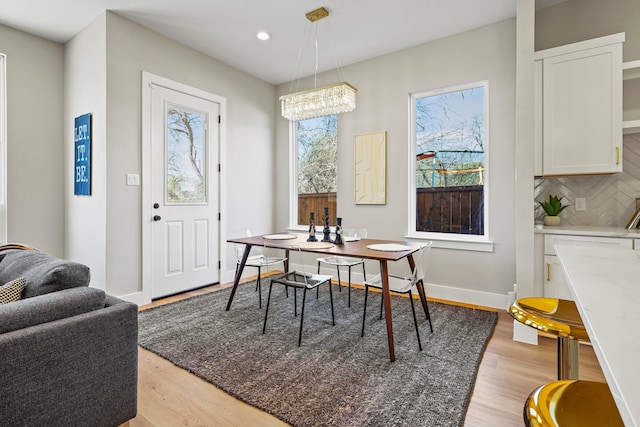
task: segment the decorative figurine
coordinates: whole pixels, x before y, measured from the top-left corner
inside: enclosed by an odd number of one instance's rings
[[[336,227],[335,236],[333,243],[337,245],[341,245],[345,243],[344,242],[342,238],[342,218],[338,217],[339,218],[336,218],[337,223]]]
[[[328,207],[324,207],[324,220],[323,237],[322,241],[325,242],[331,242],[330,231],[329,220],[330,222],[329,215],[329,209]]]
[[[317,242],[317,239],[315,235],[315,216],[314,212],[310,212],[310,213],[309,235],[307,241],[310,242]]]

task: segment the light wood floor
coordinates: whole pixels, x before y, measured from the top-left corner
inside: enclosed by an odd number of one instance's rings
[[[274,417],[240,401],[202,380],[148,351],[139,349],[138,416],[129,422],[131,427],[163,426],[282,426],[286,425]],[[556,379],[556,339],[541,337],[538,347],[512,341],[513,319],[504,311],[499,311],[499,319],[494,333],[489,342],[481,363],[464,426],[495,427],[523,426],[522,415],[523,403],[530,392],[539,385]],[[580,345],[580,379],[605,381],[593,351],[589,345]],[[221,289],[230,284],[214,286],[157,301],[140,309],[163,304],[191,296]]]

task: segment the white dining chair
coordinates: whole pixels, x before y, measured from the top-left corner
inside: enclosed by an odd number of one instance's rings
[[[299,267],[299,270],[291,271],[278,275],[271,276],[262,333],[265,334],[273,284],[284,285],[287,290],[291,286],[294,291],[294,316],[297,316],[297,300],[296,293],[297,289],[302,289],[303,293],[301,307],[301,315],[298,340],[298,346],[301,345],[305,308],[306,294],[308,290],[316,289],[323,284],[328,284],[330,293],[330,300],[332,320],[332,325],[335,326],[335,321],[332,290],[331,285],[331,276],[309,273],[306,269],[303,256],[299,246],[290,248],[290,255],[295,254],[295,265]]]
[[[424,288],[425,266],[431,247],[432,241],[422,245],[420,249],[413,254],[414,266],[411,276],[406,277],[398,274],[389,273],[389,290],[396,293],[407,294],[410,301],[420,352],[422,348],[412,293],[413,286],[418,288],[420,298],[427,320],[429,321],[430,331],[433,332],[433,327]],[[365,295],[361,336],[364,336],[367,302],[369,288],[383,289],[381,275],[379,274],[370,280],[364,282],[365,290]],[[384,299],[380,292],[381,297],[380,314],[379,318],[382,319],[382,311],[384,304]]]
[[[283,264],[283,272],[286,268],[285,264],[287,260],[287,257],[283,256],[271,249],[266,251],[265,252],[261,246],[253,246],[245,264],[245,268],[250,267],[257,268],[257,272],[256,289],[259,295],[259,307],[262,308],[261,282],[262,270],[281,263]],[[236,266],[236,274],[237,274],[245,248],[245,245],[239,244],[235,244]],[[248,229],[238,232],[232,233],[237,236],[250,237],[252,236],[252,232]]]
[[[348,271],[348,306],[351,306],[351,268],[358,265],[362,265],[364,280],[366,281],[365,261],[363,258],[359,258],[339,256],[331,256],[329,257],[322,257],[317,259],[317,271],[320,275],[321,264],[331,265],[336,267],[339,290],[341,293],[341,288],[340,267],[347,267]],[[367,229],[345,229],[343,234],[346,245],[350,240],[363,239],[367,237]]]

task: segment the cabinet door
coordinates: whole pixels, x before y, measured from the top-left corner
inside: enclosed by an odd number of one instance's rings
[[[551,57],[543,59],[543,175],[553,175],[622,172],[622,47],[620,43]]]
[[[569,288],[561,265],[556,256],[544,255],[544,297],[572,300],[574,299]]]

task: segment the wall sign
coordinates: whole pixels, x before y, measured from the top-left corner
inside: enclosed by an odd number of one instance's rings
[[[74,167],[74,195],[91,195],[91,114],[88,113],[75,118],[74,133],[75,145],[74,158],[75,156]]]

